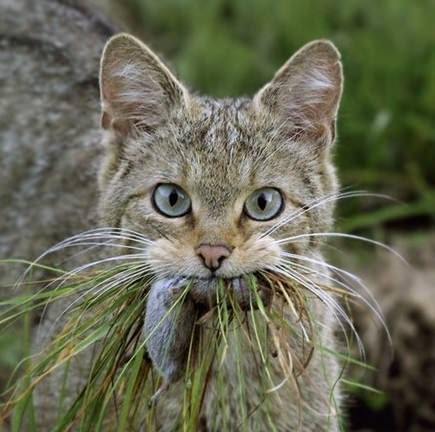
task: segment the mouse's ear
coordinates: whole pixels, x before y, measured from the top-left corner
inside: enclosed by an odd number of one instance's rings
[[[265,85],[254,97],[254,103],[257,109],[269,112],[276,120],[278,127],[288,136],[294,138],[300,138],[305,141],[312,140],[330,142],[333,138],[335,121],[342,92],[342,85],[343,79],[340,53],[331,42],[324,40],[318,40],[307,44],[292,56],[277,72],[271,82]]]
[[[119,34],[110,39],[107,43],[102,54],[100,70],[100,86],[102,109],[102,128],[111,129],[124,136],[134,131],[141,130],[149,132],[165,122],[172,109],[187,103],[188,92],[156,55],[144,44],[133,36],[126,34]]]

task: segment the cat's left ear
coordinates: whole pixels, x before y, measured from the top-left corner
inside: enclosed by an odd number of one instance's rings
[[[280,133],[293,140],[298,141],[315,143],[321,147],[332,142],[335,137],[335,122],[342,92],[343,74],[340,54],[335,46],[331,42],[324,40],[318,40],[307,44],[292,56],[277,72],[272,81],[263,87],[254,98],[254,105],[257,110],[268,112],[273,118]]]
[[[144,44],[133,36],[126,34],[119,34],[110,39],[105,46],[101,60],[100,71],[100,88],[102,108],[102,127],[113,131],[119,135],[124,136],[138,130],[149,132],[163,124],[167,119],[172,110],[185,106],[189,99],[187,90],[174,76],[158,57]]]

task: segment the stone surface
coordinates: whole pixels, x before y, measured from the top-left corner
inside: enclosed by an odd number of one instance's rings
[[[106,40],[114,31],[112,25],[91,8],[78,1],[56,0],[3,0],[0,4],[0,248],[0,259],[7,258],[33,259],[53,244],[87,227],[94,218],[94,210],[87,208],[87,203],[94,201],[96,196],[96,165],[100,151],[98,123],[99,119],[98,65],[101,51]],[[16,272],[10,267],[0,267],[0,287],[12,284],[21,268]]]
[[[106,41],[116,30],[90,3],[70,0],[1,0],[0,9],[0,260],[15,258],[33,260],[52,245],[95,224],[95,208],[89,208],[89,203],[95,203],[97,198],[96,168],[102,148],[100,143],[98,71],[100,54]],[[23,265],[0,265],[0,297],[13,295],[12,286],[24,269]],[[50,422],[52,395],[45,399],[46,387],[36,399],[39,408],[41,430],[49,430],[45,425]],[[62,262],[62,254],[43,262],[56,265]],[[1,389],[8,374],[2,365],[0,376]],[[32,280],[47,277],[41,272],[32,272]],[[54,381],[47,383],[48,389],[58,377],[54,376]]]

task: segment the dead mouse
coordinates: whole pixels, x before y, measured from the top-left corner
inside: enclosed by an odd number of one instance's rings
[[[179,380],[182,376],[185,370],[189,346],[195,320],[195,310],[194,303],[188,294],[184,295],[184,299],[180,299],[184,292],[188,283],[185,278],[163,278],[153,283],[148,296],[144,326],[144,334],[148,354],[155,368],[163,378],[163,384],[152,398],[151,403],[171,384]]]

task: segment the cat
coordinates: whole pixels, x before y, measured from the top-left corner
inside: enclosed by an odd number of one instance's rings
[[[343,76],[340,53],[330,41],[318,40],[307,44],[297,52],[278,70],[273,78],[251,98],[217,99],[197,95],[188,90],[147,46],[133,36],[121,34],[110,38],[102,54],[100,74],[102,144],[104,148],[98,176],[98,213],[101,226],[138,232],[151,241],[145,251],[154,275],[158,282],[156,290],[166,290],[173,280],[183,277],[199,280],[198,298],[212,290],[214,278],[236,279],[263,269],[282,269],[291,254],[305,257],[303,264],[314,272],[313,280],[327,283],[328,274],[320,249],[321,243],[315,234],[329,231],[333,224],[334,197],[339,189],[332,157],[332,149],[336,137],[335,124],[342,91]],[[284,386],[272,394],[271,415],[277,431],[336,431],[340,429],[340,391],[337,382],[341,370],[337,359],[314,349],[310,362],[298,379],[298,387]],[[162,431],[177,430],[176,418],[180,408],[181,382],[175,381],[156,401],[156,429]],[[241,421],[235,400],[228,403],[232,414],[229,425],[222,419],[213,402],[213,376],[205,397],[202,424],[203,430],[238,430]],[[312,298],[310,307],[321,326],[318,344],[336,350],[335,330],[337,323],[330,304]],[[55,380],[51,380],[35,399],[37,411],[48,413],[57,393]],[[248,405],[255,406],[259,397],[250,357],[246,355],[242,368],[248,379]],[[246,430],[270,430],[270,419],[259,411],[251,413]],[[234,386],[234,359],[229,355],[224,366],[229,387]],[[296,334],[289,344],[295,352],[302,350],[303,334]],[[157,338],[148,347],[158,363],[158,345],[165,342]],[[161,314],[162,303],[155,299],[153,313]],[[35,343],[43,345],[50,336],[46,334]],[[89,209],[95,209],[95,202],[88,201]],[[169,365],[160,364],[163,373]],[[297,236],[296,242],[285,240]]]
[[[335,122],[342,89],[342,71],[339,52],[327,41],[312,42],[296,53],[252,99],[215,99],[197,96],[188,91],[147,47],[131,36],[120,34],[107,43],[101,64],[102,125],[108,150],[100,175],[100,213],[104,225],[139,231],[155,242],[146,252],[155,272],[162,277],[233,278],[265,268],[273,268],[279,265],[283,249],[274,241],[290,236],[329,231],[332,223],[332,203],[326,203],[300,216],[293,222],[286,222],[294,212],[305,208],[314,201],[337,192],[337,183],[331,159],[331,149],[335,136]],[[325,375],[320,369],[320,353],[316,353],[302,380],[302,414],[297,414],[297,396],[282,391],[276,423],[280,430],[334,430],[338,427],[335,403],[340,399],[334,383],[338,376],[337,366],[329,359],[330,369]],[[318,243],[305,236],[304,241],[290,245],[291,252],[320,259]],[[322,344],[333,348],[333,325],[320,305],[316,305],[317,319],[327,324],[322,335]],[[206,427],[235,429],[240,420],[236,415],[231,425],[216,424],[214,412],[206,412],[213,403],[206,401],[203,422]],[[177,397],[175,390],[158,402],[161,410],[173,405]],[[267,419],[254,415],[252,421],[259,430],[268,430]],[[171,429],[171,415],[161,420],[161,430]],[[257,237],[273,227],[273,234]],[[157,338],[154,346],[161,346],[164,341]],[[162,283],[163,290],[168,290],[168,284]]]

